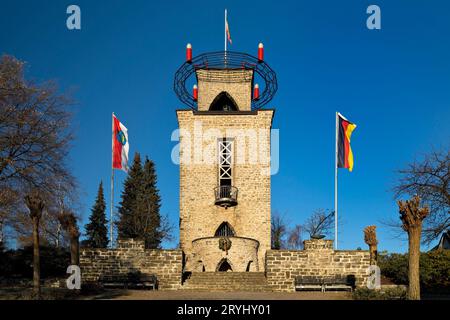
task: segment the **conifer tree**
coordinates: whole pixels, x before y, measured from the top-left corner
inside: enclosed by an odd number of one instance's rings
[[[135,153],[133,164],[129,170],[128,175],[124,183],[124,188],[122,192],[120,205],[118,210],[119,214],[119,220],[117,223],[119,239],[136,238],[143,238],[139,228],[139,224],[137,221],[137,196],[142,184],[142,177],[143,173],[140,155],[139,153]]]
[[[138,193],[137,204],[137,213],[140,217],[140,232],[145,240],[146,248],[158,248],[161,242],[163,235],[160,229],[161,223],[160,209],[161,203],[160,205],[161,200],[159,195],[159,191],[156,186],[157,180],[154,163],[146,157],[146,158],[143,168],[142,182]]]
[[[85,228],[87,239],[86,243],[88,247],[95,248],[106,248],[109,242],[108,238],[108,234],[106,214],[106,205],[104,195],[102,182],[100,182],[97,197],[94,206],[92,207],[91,214],[89,218],[89,222]]]
[[[158,248],[163,238],[168,237],[171,229],[166,220],[162,219],[160,215],[160,211],[161,201],[157,187],[157,178],[154,163],[146,157],[143,167],[140,156],[137,152],[128,176],[124,183],[124,189],[122,193],[122,198],[119,209],[120,218],[118,224],[118,230],[119,238],[123,239],[132,238],[144,240],[146,248]]]

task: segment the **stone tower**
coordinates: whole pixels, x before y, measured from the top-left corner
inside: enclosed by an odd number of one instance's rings
[[[259,108],[271,99],[277,88],[276,78],[275,74],[262,59],[235,52],[217,52],[203,54],[192,59],[187,53],[187,61],[178,71],[175,77],[175,90],[179,98],[192,109],[176,110],[179,127],[180,139],[180,244],[184,254],[184,271],[192,272],[211,271],[264,271],[266,251],[270,249],[271,243],[270,132],[275,110]],[[191,75],[196,83],[192,96],[186,89],[186,83]],[[259,96],[259,87],[254,85],[256,79],[265,83],[263,92]]]

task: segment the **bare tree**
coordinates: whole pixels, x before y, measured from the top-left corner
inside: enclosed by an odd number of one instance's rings
[[[303,248],[303,238],[302,240],[303,227],[300,225],[296,225],[295,227],[291,229],[288,233],[287,244],[287,248],[293,250],[298,250]]]
[[[34,293],[38,299],[40,295],[40,264],[39,241],[39,223],[44,207],[44,203],[37,190],[35,190],[25,197],[25,203],[29,210],[30,217],[32,221],[33,227],[33,283]]]
[[[410,200],[402,201],[398,201],[400,215],[400,219],[402,222],[402,228],[408,233],[409,245],[409,250],[408,279],[409,277],[408,296],[410,300],[420,300],[420,278],[419,271],[420,249],[420,239],[422,231],[422,223],[429,213],[429,207],[420,207],[420,196],[415,196]]]
[[[285,222],[282,216],[279,214],[275,212],[272,217],[271,228],[271,245],[272,249],[278,250],[284,248],[285,246],[285,238],[287,231],[287,227]]]
[[[70,243],[70,238],[67,233],[61,232],[61,228],[58,216],[62,212],[56,204],[55,206],[56,201],[53,195],[50,195],[46,193],[41,193],[41,197],[46,202],[46,207],[40,219],[40,233],[39,233],[41,245],[59,246],[64,247]],[[15,236],[17,243],[21,246],[28,246],[33,244],[33,230],[28,212],[28,208],[24,207],[22,203],[19,203],[14,209],[12,213],[8,215],[7,224],[13,232],[12,236]],[[70,207],[70,201],[66,207]]]
[[[308,233],[311,238],[322,236],[331,236],[334,226],[334,211],[328,212],[323,209],[317,209],[306,221],[303,226],[304,231]]]
[[[69,234],[70,238],[70,247],[71,261],[71,265],[79,265],[79,238],[80,234],[75,215],[71,211],[66,210],[57,217],[63,229]]]
[[[372,225],[374,226],[369,226],[364,229],[364,239],[365,243],[369,246],[370,258],[370,264],[372,265],[376,265],[377,263],[377,246],[378,242],[376,234],[376,226]]]
[[[53,214],[58,199],[62,193],[66,199],[75,199],[75,180],[66,166],[65,160],[73,137],[69,129],[71,114],[67,109],[71,101],[66,97],[57,93],[57,86],[51,82],[39,83],[34,83],[25,79],[24,74],[24,63],[10,56],[3,56],[0,60],[0,194],[4,193],[11,189],[16,195],[16,199],[20,199],[28,194],[31,189],[39,191],[41,197],[46,204],[46,210],[40,216],[41,235],[56,242],[57,231],[56,218]],[[12,225],[20,238],[31,240],[33,232],[28,215],[24,209],[23,202],[17,201],[17,207],[8,211],[8,216],[3,209],[2,216],[7,216],[6,222]]]
[[[440,150],[442,151],[434,151],[424,157],[420,162],[416,161],[410,164],[404,169],[400,170],[400,179],[398,183],[394,188],[395,196],[398,199],[404,196],[408,196],[412,197],[418,195],[429,208],[430,213],[425,222],[423,228],[423,243],[429,244],[438,238],[446,230],[450,228],[450,151]]]
[[[63,186],[73,185],[73,180],[65,166],[65,160],[72,135],[68,130],[71,115],[65,108],[70,103],[66,97],[57,94],[57,89],[55,85],[49,82],[41,84],[35,84],[24,80],[24,63],[10,56],[3,56],[0,61],[0,183],[3,187],[7,185],[16,188],[26,184],[35,188],[44,189],[50,192],[59,184]]]
[[[5,227],[7,224],[12,213],[16,209],[18,202],[18,195],[16,191],[10,188],[2,188],[0,191],[0,244],[6,243],[4,233],[5,235]]]

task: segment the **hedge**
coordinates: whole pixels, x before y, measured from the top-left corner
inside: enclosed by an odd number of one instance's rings
[[[420,254],[420,274],[421,290],[425,292],[450,292],[450,250],[437,250]],[[391,279],[395,284],[408,284],[408,254],[380,254],[378,258],[378,264],[383,275]]]
[[[31,278],[33,273],[32,263],[33,259],[33,247],[29,246],[22,249],[4,251],[0,252],[0,277],[4,277]],[[70,265],[70,254],[67,249],[60,248],[41,246],[40,251],[41,277],[42,279],[54,277],[65,276],[67,267]]]

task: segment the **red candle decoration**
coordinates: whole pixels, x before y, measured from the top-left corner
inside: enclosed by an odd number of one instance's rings
[[[258,50],[258,59],[259,61],[263,61],[264,59],[264,47],[262,43],[259,43]]]
[[[194,101],[197,101],[198,99],[198,89],[197,85],[194,85],[193,88],[193,97]]]
[[[257,84],[256,83],[254,87],[253,98],[254,100],[258,100],[259,98],[259,85]]]
[[[192,47],[190,43],[188,43],[186,47],[186,61],[190,63],[192,60]]]

